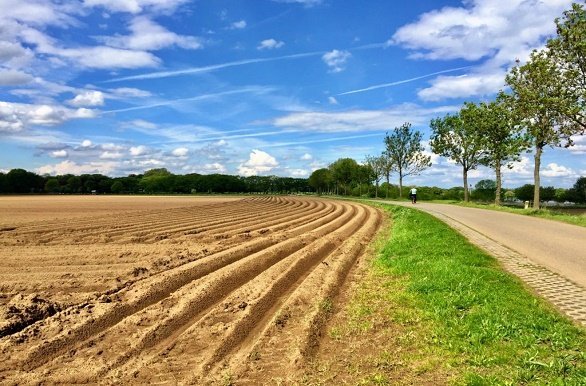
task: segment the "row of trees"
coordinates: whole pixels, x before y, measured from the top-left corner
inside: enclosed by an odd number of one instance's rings
[[[562,18],[556,19],[557,35],[548,41],[545,49],[533,51],[528,62],[522,66],[518,64],[506,75],[506,82],[511,90],[511,94],[499,93],[494,101],[480,104],[465,103],[459,113],[432,120],[430,125],[432,130],[431,147],[434,152],[453,160],[462,167],[465,200],[469,199],[467,173],[482,164],[495,170],[496,182],[495,203],[499,205],[501,194],[501,167],[511,167],[513,162],[519,159],[521,153],[530,150],[534,152],[534,179],[533,202],[534,208],[539,208],[541,199],[540,178],[541,157],[546,147],[568,147],[573,145],[572,136],[585,133],[586,128],[586,11],[582,5],[573,4],[572,9],[565,12]]]
[[[113,178],[99,174],[85,174],[78,176],[69,174],[56,176],[41,176],[23,169],[14,169],[5,174],[0,172],[0,193],[11,194],[35,193],[68,194],[111,193],[118,194],[130,193],[134,194],[143,193],[286,193],[311,192],[307,179],[270,176],[256,176],[244,177],[220,174],[202,175],[198,174],[176,175],[163,168],[150,170],[141,175],[130,175],[126,177]]]

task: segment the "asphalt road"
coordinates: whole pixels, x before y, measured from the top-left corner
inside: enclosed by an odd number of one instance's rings
[[[586,228],[555,221],[508,213],[482,209],[461,207],[453,205],[442,204],[422,203],[413,204],[404,202],[388,202],[397,205],[408,206],[434,214],[442,214],[454,220],[515,251],[533,261],[563,276],[581,287],[586,289]]]

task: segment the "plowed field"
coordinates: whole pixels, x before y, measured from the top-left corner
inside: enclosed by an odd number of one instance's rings
[[[383,216],[378,210],[361,204],[299,197],[258,197],[232,201],[139,210],[70,218],[18,223],[0,230],[0,384],[38,383],[195,384],[273,384],[273,380],[296,371],[316,351],[321,330],[349,271],[361,256],[380,225]]]

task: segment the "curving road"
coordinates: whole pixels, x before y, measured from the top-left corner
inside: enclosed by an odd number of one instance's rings
[[[462,207],[444,204],[420,203],[415,205],[404,202],[387,202],[393,204],[414,207],[440,217],[445,216],[478,232],[498,243],[557,273],[582,287],[586,289],[586,228],[550,220],[515,214],[482,209]]]

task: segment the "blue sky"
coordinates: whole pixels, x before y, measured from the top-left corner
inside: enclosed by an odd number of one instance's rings
[[[175,173],[215,173],[303,177],[343,156],[363,161],[366,155],[378,155],[382,151],[385,132],[408,121],[429,140],[429,120],[458,110],[464,101],[490,100],[504,85],[504,75],[517,59],[525,61],[532,49],[541,47],[555,31],[554,18],[570,7],[571,0],[507,0],[428,1],[254,0],[249,1],[223,0],[0,0],[0,171],[21,167],[41,174],[96,173],[118,176],[163,167]],[[569,187],[586,171],[586,140],[579,136],[571,149],[546,149],[542,162],[542,184]],[[407,178],[405,184],[455,186],[461,184],[460,168],[447,160],[433,155],[433,166],[421,175]],[[504,172],[505,185],[513,187],[532,182],[533,154],[524,154],[522,161]],[[470,174],[471,183],[494,176],[490,170],[482,168]]]

